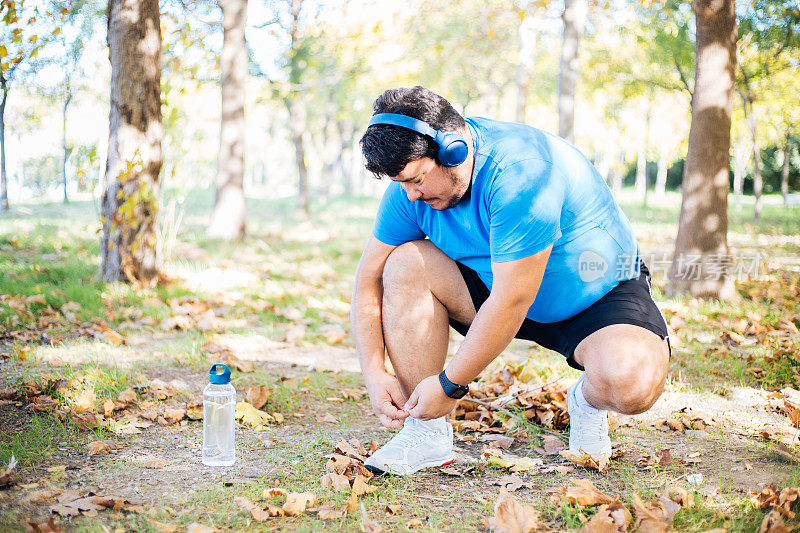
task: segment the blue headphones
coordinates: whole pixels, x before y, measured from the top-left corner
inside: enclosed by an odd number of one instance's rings
[[[455,133],[444,133],[433,128],[427,123],[409,116],[395,113],[380,113],[373,116],[368,126],[379,125],[392,125],[409,129],[434,140],[439,147],[437,157],[440,164],[449,167],[458,166],[466,160],[468,153],[468,148],[465,138]]]

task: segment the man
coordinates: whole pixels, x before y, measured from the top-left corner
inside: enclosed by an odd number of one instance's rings
[[[596,170],[576,148],[559,138],[528,126],[460,116],[446,100],[423,87],[386,90],[375,102],[373,120],[360,141],[368,170],[393,181],[384,194],[373,230],[357,268],[351,315],[357,351],[374,412],[385,427],[405,427],[364,464],[373,471],[407,475],[426,467],[452,462],[452,429],[446,418],[468,385],[516,336],[562,353],[570,366],[586,371],[568,393],[571,452],[589,454],[598,459],[611,456],[607,410],[635,414],[649,409],[662,392],[669,358],[668,329],[650,294],[647,267],[638,260],[638,246],[629,223]],[[466,337],[445,369],[450,325]],[[383,353],[388,352],[396,377],[386,372]]]

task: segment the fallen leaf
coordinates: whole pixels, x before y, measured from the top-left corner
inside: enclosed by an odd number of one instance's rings
[[[517,474],[511,474],[513,475],[504,476],[492,482],[493,485],[498,485],[504,488],[510,492],[513,492],[525,486],[531,486],[525,483]]]
[[[527,505],[523,506],[505,489],[501,487],[499,495],[494,505],[494,514],[492,518],[484,518],[484,523],[489,530],[493,532],[500,532],[527,533],[542,528],[543,524],[539,520],[539,513],[532,507]]]
[[[760,526],[758,533],[789,533],[790,531],[785,525],[779,513],[775,510],[772,510],[765,515]]]
[[[387,516],[391,516],[394,515],[399,514],[401,510],[401,506],[397,504],[386,504],[384,507]]]
[[[98,454],[109,454],[109,445],[102,441],[95,441],[88,444],[87,447],[88,455],[91,456]]]
[[[292,344],[296,343],[304,337],[306,332],[305,326],[301,325],[295,325],[287,330],[285,337],[285,342]]]
[[[323,520],[329,520],[342,518],[345,514],[345,509],[333,509],[326,505],[319,508],[317,512],[318,517]]]
[[[669,531],[674,514],[680,509],[680,505],[667,499],[663,496],[658,500],[648,503],[644,503],[640,498],[637,492],[633,492],[632,503],[636,513],[636,521],[634,525],[635,529],[644,533]]]
[[[167,426],[172,425],[182,420],[186,415],[186,409],[180,408],[166,408],[162,413],[157,419],[158,423],[163,426]]]
[[[406,527],[410,529],[412,528],[421,526],[423,523],[420,519],[416,518],[414,518],[405,523]]]
[[[170,466],[171,463],[163,459],[159,458],[153,458],[143,463],[143,467],[153,469],[158,469]]]
[[[27,522],[25,525],[25,529],[26,533],[63,533],[63,531],[55,522],[54,517],[50,517],[47,522],[41,524],[33,522]]]
[[[550,435],[545,435],[543,438],[543,447],[547,455],[553,455],[557,454],[562,450],[568,449],[568,445],[563,442],[560,438]]]
[[[203,419],[204,413],[203,415],[204,407],[202,401],[194,401],[187,404],[186,413],[187,418],[191,420],[199,420]]]
[[[571,503],[581,506],[590,506],[613,503],[618,500],[610,496],[597,489],[589,479],[573,479],[574,486],[562,487],[557,490],[561,494],[561,498]]]
[[[10,486],[13,480],[12,470],[13,471],[17,464],[14,454],[12,453],[8,464],[4,470],[0,474],[0,488]]]
[[[246,403],[247,402],[257,409],[261,409],[267,402],[273,392],[273,389],[258,385],[250,385],[243,388]]]
[[[356,476],[353,483],[352,491],[357,497],[366,493],[374,493],[377,488],[366,483],[365,479],[361,476]]]
[[[361,516],[361,522],[362,530],[366,533],[381,533],[383,530],[381,526],[375,521],[369,518],[367,514],[363,502],[360,506]]]
[[[351,399],[355,401],[361,400],[366,394],[366,390],[354,389],[350,389],[346,388],[341,390],[341,393],[344,399]]]
[[[250,513],[253,519],[259,522],[263,522],[270,518],[269,512],[253,503],[248,499],[244,497],[235,497],[234,501],[239,508],[244,511]]]
[[[281,495],[286,496],[288,493],[286,489],[281,488],[277,487],[265,489],[262,492],[262,498],[270,498]]]
[[[305,512],[306,508],[314,505],[317,497],[314,493],[306,492],[301,493],[290,493],[287,495],[287,499],[283,507],[283,509],[288,516],[296,516]]]
[[[601,504],[596,513],[580,530],[581,533],[624,533],[627,529],[632,519],[631,515],[627,508],[618,500],[610,504]]]
[[[487,442],[490,446],[503,449],[508,449],[513,443],[515,439],[507,436],[494,434],[485,434],[480,436],[477,440],[483,442]]]
[[[602,472],[608,468],[609,464],[609,459],[604,456],[597,458],[595,458],[590,455],[585,453],[577,454],[578,455],[572,453],[568,450],[562,450],[558,453],[560,455],[576,465],[595,469]]]
[[[266,429],[267,424],[276,422],[275,418],[263,411],[257,409],[247,402],[237,402],[235,409],[235,418],[241,421],[241,423],[250,427],[256,431],[260,431]]]
[[[350,484],[348,478],[343,475],[331,472],[321,477],[320,481],[323,487],[333,492],[342,491],[350,490]]]
[[[315,419],[316,417],[317,422],[326,423],[337,423],[338,421],[333,415],[329,413],[325,413],[324,415],[316,415]]]

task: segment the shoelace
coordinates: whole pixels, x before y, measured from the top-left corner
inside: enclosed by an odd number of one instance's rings
[[[392,439],[391,446],[398,445],[406,447],[414,447],[426,440],[428,436],[424,430],[418,427],[405,427]]]
[[[605,426],[605,422],[607,419],[607,414],[603,413],[602,415],[598,414],[590,414],[589,416],[581,417],[581,423],[579,426],[579,433],[581,437],[587,436],[596,437],[600,435],[602,439],[607,430]]]

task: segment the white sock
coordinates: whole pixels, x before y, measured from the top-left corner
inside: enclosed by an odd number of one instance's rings
[[[598,409],[591,405],[586,399],[583,393],[584,375],[581,376],[578,382],[578,385],[575,390],[575,397],[577,405],[582,408],[588,410],[593,413],[604,413],[607,411]]]

